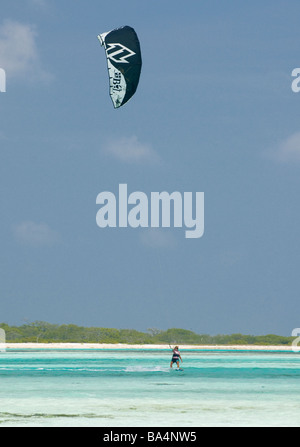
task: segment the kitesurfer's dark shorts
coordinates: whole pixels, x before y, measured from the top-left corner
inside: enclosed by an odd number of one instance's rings
[[[172,359],[172,363],[177,363],[179,361],[179,357],[173,357]]]

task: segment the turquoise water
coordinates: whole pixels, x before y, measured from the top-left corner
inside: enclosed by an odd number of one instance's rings
[[[44,351],[9,351],[0,353],[0,426],[56,427],[65,426],[90,427],[167,427],[238,426],[300,426],[300,354],[293,353],[223,352],[182,352],[184,372],[178,372],[169,368],[170,355],[169,351]]]

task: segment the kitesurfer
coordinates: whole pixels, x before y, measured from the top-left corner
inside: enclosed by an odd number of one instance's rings
[[[178,370],[179,368],[179,358],[182,363],[182,359],[180,353],[178,345],[177,347],[176,345],[174,349],[171,348],[173,353],[172,358],[170,365],[170,367],[171,369],[174,363],[178,364],[177,365]]]

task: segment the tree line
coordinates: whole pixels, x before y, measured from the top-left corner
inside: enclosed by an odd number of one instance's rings
[[[84,327],[71,324],[58,325],[40,321],[29,323],[19,326],[11,326],[5,323],[1,323],[0,327],[5,331],[7,343],[27,343],[31,342],[42,343],[103,343],[114,344],[118,343],[131,344],[163,344],[216,345],[291,345],[294,338],[271,334],[267,335],[250,335],[236,334],[226,335],[222,334],[218,335],[198,334],[189,330],[177,328],[173,328],[166,330],[160,330],[155,328],[151,328],[146,332],[142,332],[132,329],[120,329],[96,327]]]

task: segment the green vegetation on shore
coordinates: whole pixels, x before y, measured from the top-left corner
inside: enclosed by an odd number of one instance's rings
[[[172,344],[209,345],[291,345],[293,338],[275,335],[264,335],[258,336],[237,334],[225,335],[216,335],[212,336],[205,334],[197,334],[189,330],[172,328],[165,331],[153,328],[148,330],[148,332],[141,332],[131,329],[119,329],[95,327],[82,327],[71,324],[65,325],[59,325],[38,321],[32,323],[28,323],[21,326],[10,326],[4,323],[0,323],[0,328],[4,329],[6,334],[6,342],[11,343],[27,343],[31,342],[46,343],[102,343],[147,344]]]

